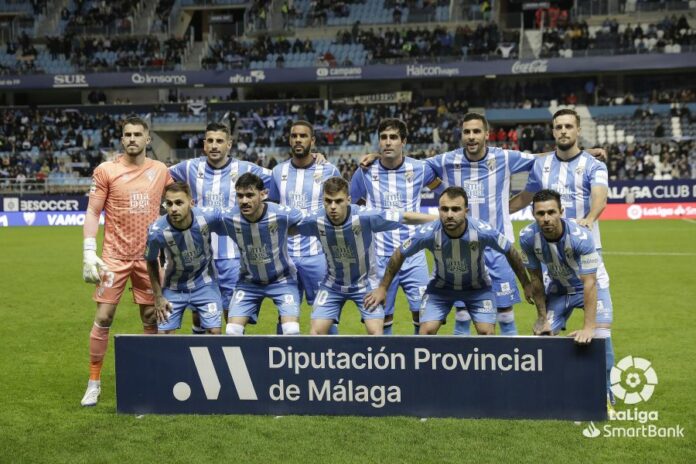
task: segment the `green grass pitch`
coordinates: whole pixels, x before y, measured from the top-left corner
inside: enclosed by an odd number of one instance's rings
[[[465,420],[445,419],[333,417],[302,416],[277,418],[266,416],[146,416],[141,418],[115,413],[113,341],[105,362],[102,399],[96,408],[81,408],[79,404],[88,376],[88,335],[95,310],[90,287],[81,281],[81,228],[72,227],[38,228],[0,228],[0,449],[0,463],[203,462],[322,462],[341,463],[370,462],[519,462],[645,462],[696,463],[696,370],[692,363],[696,358],[696,222],[688,221],[602,222],[602,235],[614,306],[613,336],[617,359],[630,355],[650,359],[660,380],[651,399],[639,408],[659,411],[658,426],[683,426],[686,438],[583,438],[583,426],[561,421]],[[136,306],[124,298],[111,333],[140,333],[139,317]],[[530,334],[534,310],[524,303],[516,307],[516,320],[521,334]],[[354,307],[346,307],[341,333],[363,333]],[[395,333],[408,334],[413,329],[402,298],[398,304]],[[271,310],[262,312],[261,323],[249,333],[274,333],[275,316]],[[576,312],[568,328],[580,326],[582,312]],[[309,310],[304,312],[302,330],[307,331]],[[452,323],[444,327],[444,333],[451,333]]]

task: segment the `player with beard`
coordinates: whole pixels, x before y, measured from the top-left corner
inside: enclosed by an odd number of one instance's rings
[[[313,125],[307,121],[299,120],[292,123],[289,137],[291,152],[291,158],[275,167],[272,172],[272,177],[269,190],[268,199],[285,206],[298,209],[307,215],[321,209],[323,204],[323,183],[329,178],[340,175],[338,169],[330,163],[317,162],[311,152],[312,147],[315,142]],[[327,274],[326,261],[321,245],[315,236],[289,236],[288,252],[297,269],[300,300],[305,296],[308,304],[313,305],[320,283]],[[332,333],[337,333],[335,327]]]
[[[563,109],[556,112],[553,117],[553,135],[556,142],[556,151],[548,156],[536,159],[524,191],[512,198],[510,202],[510,212],[515,212],[530,204],[535,193],[545,189],[552,189],[560,194],[563,217],[574,221],[591,232],[595,246],[600,255],[602,248],[598,220],[607,203],[608,189],[608,173],[606,165],[579,148],[578,143],[581,131],[579,115],[573,109]],[[613,366],[614,358],[610,324],[595,328],[594,337],[606,337],[606,366]],[[597,270],[597,286],[599,291],[609,288],[609,278],[604,263],[600,261]]]
[[[220,123],[211,123],[206,128],[203,149],[205,156],[180,162],[169,169],[174,180],[187,183],[191,188],[194,204],[199,207],[222,208],[231,208],[236,204],[235,185],[238,178],[249,171],[262,179],[267,188],[270,184],[270,171],[252,163],[231,157],[232,137],[227,126]],[[239,278],[240,266],[239,251],[232,238],[213,233],[211,237],[214,263],[217,270],[219,285],[222,296],[223,314],[226,320],[231,297]],[[200,327],[198,313],[194,312],[193,333],[203,333],[206,331]]]
[[[130,277],[135,304],[139,304],[144,333],[153,334],[157,332],[153,295],[144,255],[148,226],[159,217],[160,203],[165,186],[172,182],[169,172],[163,162],[146,158],[146,147],[151,141],[147,123],[139,117],[131,116],[123,120],[121,141],[124,147],[124,153],[117,156],[114,160],[102,163],[95,169],[89,195],[89,201],[83,228],[84,243],[83,268],[83,278],[86,282],[98,284],[93,299],[98,303],[89,342],[90,360],[90,374],[87,389],[81,401],[82,406],[96,406],[101,392],[101,371],[108,344],[109,332],[120,299]],[[101,259],[96,255],[97,245],[96,239],[101,212],[105,211],[104,239]]]

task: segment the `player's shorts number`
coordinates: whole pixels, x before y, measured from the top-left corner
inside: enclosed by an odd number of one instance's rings
[[[315,301],[317,306],[321,306],[325,304],[328,298],[328,291],[324,290],[320,290],[317,294]]]

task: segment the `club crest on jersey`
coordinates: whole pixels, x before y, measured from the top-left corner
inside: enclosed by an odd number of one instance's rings
[[[576,167],[575,172],[577,174],[581,174],[584,170],[585,169],[581,166],[577,166],[579,167]]]
[[[413,171],[406,171],[404,175],[406,180],[410,182],[414,178],[414,174]]]
[[[568,260],[572,260],[573,258],[573,253],[572,249],[568,248],[566,249],[565,250],[565,255]]]
[[[473,252],[477,252],[479,248],[479,246],[478,242],[471,242],[469,246],[470,246],[470,250]]]
[[[150,182],[154,181],[155,175],[156,175],[153,169],[148,169],[145,174],[146,174],[146,176]]]
[[[206,223],[206,225],[201,226],[200,230],[202,235],[208,235],[209,233],[209,227]]]
[[[487,160],[486,164],[489,171],[494,171],[496,167],[496,159],[493,157],[492,157]]]
[[[230,171],[230,177],[231,181],[236,182],[238,176],[238,172],[236,171]]]
[[[274,222],[272,223],[270,223],[268,227],[269,232],[274,233],[276,233],[278,230],[278,224]]]
[[[358,235],[361,233],[361,227],[360,225],[356,225],[352,227],[352,230],[353,234]]]
[[[321,184],[322,180],[322,176],[321,173],[315,173],[313,177],[316,184]]]

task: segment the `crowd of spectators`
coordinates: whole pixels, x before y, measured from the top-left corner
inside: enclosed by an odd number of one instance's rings
[[[272,38],[267,35],[259,35],[254,42],[242,40],[238,37],[231,35],[224,37],[209,46],[209,53],[202,61],[202,69],[216,69],[221,63],[226,68],[247,68],[251,61],[264,61],[269,54],[306,53],[314,53],[314,47],[312,41],[307,39],[303,40],[296,38],[293,42],[284,37]]]
[[[696,44],[696,31],[692,30],[685,16],[677,18],[674,14],[656,23],[652,23],[645,27],[640,24],[633,25],[629,24],[621,30],[617,21],[613,19],[606,19],[601,26],[593,35],[586,21],[567,21],[567,17],[549,25],[544,30],[543,37],[542,56],[546,57],[565,56],[572,56],[570,51],[596,50],[601,51],[612,50],[618,53],[634,53],[661,52],[680,53],[683,47]]]
[[[138,37],[130,36],[118,36],[111,38],[107,36],[91,37],[78,34],[69,34],[62,37],[48,37],[46,44],[48,51],[53,59],[68,58],[73,65],[82,70],[97,71],[132,69],[140,70],[147,69],[172,69],[182,62],[182,58],[188,42],[185,38],[179,38],[171,37],[162,42],[155,36]]]
[[[360,43],[369,52],[368,57],[373,60],[381,60],[399,58],[407,58],[411,59],[423,58],[431,61],[438,58],[445,57],[459,58],[469,56],[482,56],[511,58],[516,55],[515,45],[519,40],[518,32],[504,34],[495,23],[479,24],[473,29],[468,26],[458,26],[454,32],[448,31],[445,27],[402,29],[379,28],[375,30],[363,29],[358,21],[350,30],[339,31],[335,43],[342,44]]]
[[[684,141],[667,143],[656,140],[649,143],[628,143],[612,144],[606,146],[609,158],[607,164],[610,180],[644,180],[696,179],[696,141]]]
[[[64,7],[61,12],[61,20],[65,22],[65,33],[83,33],[130,32],[133,22],[133,16],[142,0],[105,0],[95,1],[73,0],[74,10]]]

